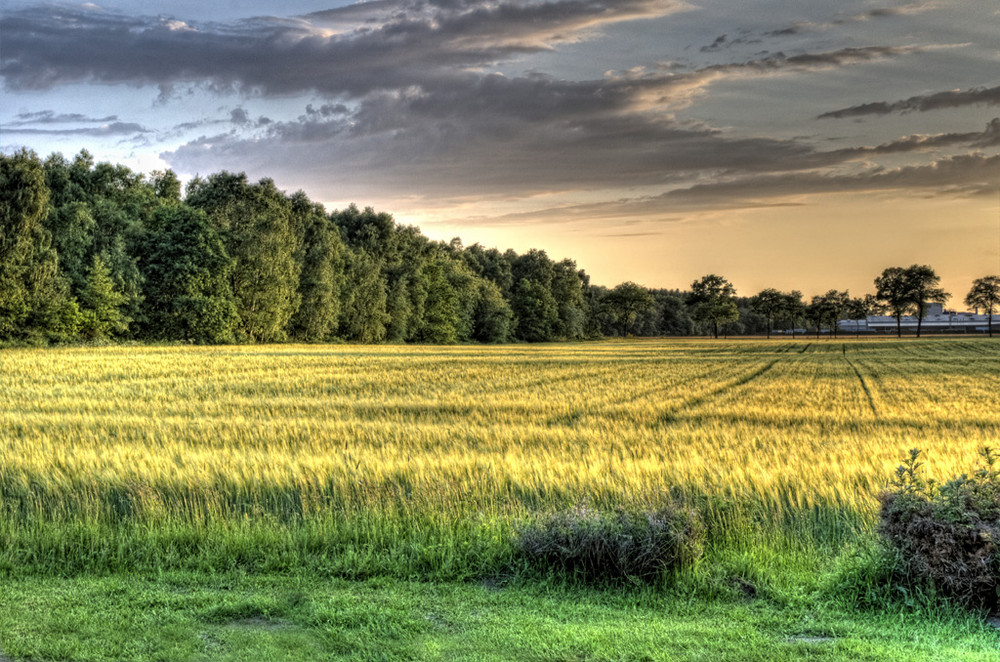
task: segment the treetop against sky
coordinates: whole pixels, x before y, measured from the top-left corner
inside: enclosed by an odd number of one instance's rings
[[[996,45],[997,6],[975,0],[845,0],[834,5],[773,0],[616,0],[382,0],[367,2],[204,3],[186,0],[56,4],[9,0],[2,12],[0,143],[6,152],[25,145],[43,154],[88,149],[99,158],[146,171],[171,167],[184,179],[225,169],[273,179],[282,189],[301,189],[332,208],[372,204],[438,238],[572,255],[601,283],[633,280],[655,287],[682,287],[706,272],[725,273],[742,292],[768,287],[870,291],[871,275],[892,264],[930,263],[946,275],[943,287],[956,293],[1000,264],[1000,78]]]

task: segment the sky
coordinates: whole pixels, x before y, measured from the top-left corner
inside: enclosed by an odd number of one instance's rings
[[[1000,5],[982,0],[840,0],[834,2],[773,0],[375,0],[367,1],[118,0],[106,3],[59,4],[6,0],[0,13],[0,149],[74,155],[80,151],[144,172],[172,168],[183,180],[224,170],[273,179],[288,194],[301,189],[332,211],[352,203],[388,212],[432,238],[518,250],[542,248],[554,259],[572,258],[600,285],[632,280],[649,287],[684,288],[706,273],[722,274],[745,296],[770,286],[814,295],[832,289],[871,293],[873,279],[886,267],[931,264],[959,310],[973,279],[1000,271]]]

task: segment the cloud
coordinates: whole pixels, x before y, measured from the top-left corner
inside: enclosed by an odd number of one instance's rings
[[[94,123],[104,124],[117,121],[119,116],[109,116],[101,118],[92,118],[79,113],[60,113],[50,110],[27,113],[20,113],[16,115],[14,121],[5,124],[5,129],[11,127],[75,123],[79,124]]]
[[[883,115],[895,113],[921,112],[974,105],[1000,105],[1000,86],[995,87],[978,87],[962,91],[958,90],[944,91],[928,95],[914,96],[907,99],[893,102],[880,101],[867,103],[824,113],[818,116],[819,119],[859,117],[870,115]]]
[[[719,209],[719,200],[725,200],[733,206],[742,206],[750,201],[814,194],[912,190],[919,190],[932,195],[994,195],[997,190],[997,182],[1000,177],[1000,155],[987,155],[974,153],[947,157],[926,164],[910,165],[893,168],[874,167],[859,173],[840,174],[825,172],[807,172],[791,174],[739,177],[731,180],[696,185],[686,188],[673,190],[661,197],[661,201],[686,206],[706,205]]]
[[[94,138],[149,133],[148,129],[137,123],[113,122],[96,127],[87,127],[63,129],[42,129],[8,125],[3,128],[5,133],[25,135],[74,136],[96,137]]]
[[[2,76],[12,90],[45,89],[76,82],[169,86],[194,83],[221,91],[239,91],[273,95],[313,92],[328,95],[362,96],[373,91],[435,85],[470,77],[469,71],[523,54],[552,49],[552,44],[582,40],[594,30],[618,22],[665,15],[682,6],[674,0],[577,0],[474,2],[426,2],[417,0],[395,4],[382,23],[361,23],[347,30],[335,31],[323,26],[346,13],[336,10],[297,19],[262,18],[227,24],[185,24],[182,30],[175,19],[142,17],[49,6],[15,12],[3,17]],[[372,8],[362,6],[348,10],[355,14]],[[377,7],[390,8],[389,3],[375,3]]]
[[[784,54],[686,71],[668,67],[647,72],[612,73],[596,80],[566,80],[538,74],[510,77],[497,74],[471,74],[449,85],[372,92],[350,103],[311,105],[295,120],[276,121],[249,135],[228,133],[204,136],[160,156],[181,172],[201,172],[237,166],[326,192],[320,196],[363,197],[382,191],[417,191],[425,199],[526,197],[556,191],[672,187],[721,173],[786,172],[823,167],[872,156],[873,151],[821,151],[803,141],[732,135],[695,122],[680,122],[670,114],[717,82],[811,72],[906,55],[916,49],[906,46],[849,48],[814,53]],[[881,147],[882,152],[916,150],[916,139],[911,146]]]

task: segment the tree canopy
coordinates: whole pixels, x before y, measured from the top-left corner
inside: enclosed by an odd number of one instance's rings
[[[730,281],[713,273],[693,282],[689,291],[652,289],[629,281],[610,288],[594,284],[571,258],[552,259],[544,250],[515,251],[431,240],[414,227],[397,224],[389,213],[355,205],[329,212],[301,191],[287,195],[270,178],[252,182],[245,173],[221,172],[193,179],[182,193],[180,179],[170,170],[143,175],[120,165],[98,162],[85,150],[69,160],[56,153],[43,161],[28,150],[0,155],[0,342],[38,342],[144,340],[207,343],[301,341],[465,343],[534,342],[632,335],[641,336],[771,332],[776,325],[789,324],[794,331],[805,318],[836,332],[839,318],[876,312],[875,296],[898,318],[947,298],[934,271],[926,265],[886,269],[876,280],[876,295],[854,301],[835,289],[815,298],[807,309],[800,292],[766,289],[752,297],[739,297]],[[992,315],[996,305],[997,276],[978,279],[965,302]]]

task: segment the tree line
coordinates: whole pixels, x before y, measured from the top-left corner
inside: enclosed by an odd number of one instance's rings
[[[713,274],[694,282],[689,291],[648,289],[629,281],[611,289],[591,284],[588,275],[570,259],[555,260],[537,248],[523,253],[430,240],[413,227],[397,225],[389,214],[355,206],[329,212],[300,192],[287,196],[269,178],[251,183],[245,174],[222,172],[191,180],[183,194],[179,178],[169,170],[145,176],[120,165],[98,163],[84,150],[70,160],[57,153],[43,160],[28,149],[0,157],[0,341],[59,342],[124,339],[205,343],[327,341],[448,343],[571,340],[606,336],[768,333],[777,324],[810,320],[833,327],[844,316],[863,316],[885,304],[898,316],[942,298],[934,272],[918,274],[915,267],[884,273],[876,295],[859,300],[833,290],[805,305],[800,293],[766,290],[751,298],[739,298],[730,282]],[[997,303],[1000,278],[979,279],[968,304],[992,312]]]

